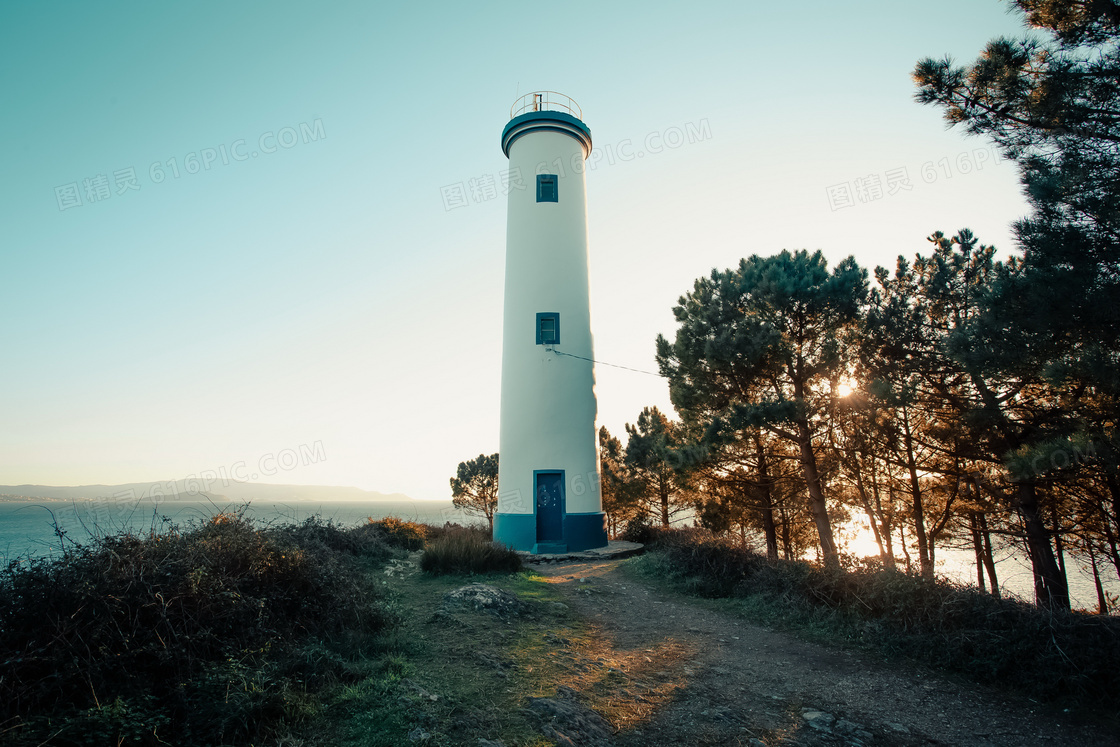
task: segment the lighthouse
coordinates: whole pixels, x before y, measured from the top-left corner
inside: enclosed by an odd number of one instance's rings
[[[592,336],[590,326],[587,216],[585,162],[592,149],[591,133],[576,102],[559,93],[543,91],[524,95],[511,107],[510,120],[502,132],[501,147],[509,162],[500,425],[499,498],[494,523],[494,539],[520,550],[541,553],[573,552],[608,546],[601,501]]]

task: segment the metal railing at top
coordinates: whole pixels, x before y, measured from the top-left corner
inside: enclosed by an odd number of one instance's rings
[[[560,111],[568,113],[582,121],[582,110],[571,97],[554,91],[536,91],[524,95],[517,99],[511,108],[510,115],[511,119],[524,113],[538,111]]]

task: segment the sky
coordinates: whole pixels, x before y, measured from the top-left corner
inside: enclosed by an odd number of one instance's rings
[[[500,135],[516,97],[535,90],[560,91],[578,101],[596,146],[587,172],[592,318],[596,359],[655,373],[654,339],[676,333],[671,309],[697,278],[753,254],[820,248],[832,264],[850,255],[869,270],[927,250],[929,233],[969,228],[1004,255],[1014,251],[1009,224],[1026,213],[1015,169],[981,140],[947,128],[938,109],[913,102],[912,67],[927,55],[969,62],[995,37],[1023,33],[1004,3],[986,0],[817,2],[443,3],[385,5],[380,3],[0,4],[0,381],[0,484],[73,485],[157,481],[212,474],[273,483],[352,486],[424,499],[446,499],[457,463],[497,449],[505,224]],[[601,365],[597,369],[598,421],[617,435],[649,404],[672,412],[664,379]]]

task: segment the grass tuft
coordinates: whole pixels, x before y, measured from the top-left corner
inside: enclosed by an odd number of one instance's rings
[[[445,528],[436,538],[429,541],[420,559],[420,566],[423,571],[436,575],[451,574],[514,573],[522,569],[521,557],[507,546],[490,540],[487,531],[476,527]]]

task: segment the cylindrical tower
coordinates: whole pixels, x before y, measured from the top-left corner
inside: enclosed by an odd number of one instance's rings
[[[508,199],[499,460],[499,499],[494,524],[495,539],[517,549],[541,553],[569,552],[607,546],[607,536],[601,504],[592,337],[590,328],[587,219],[584,164],[592,148],[591,133],[572,99],[553,92],[534,92],[517,100],[502,134],[502,147],[510,166]]]

